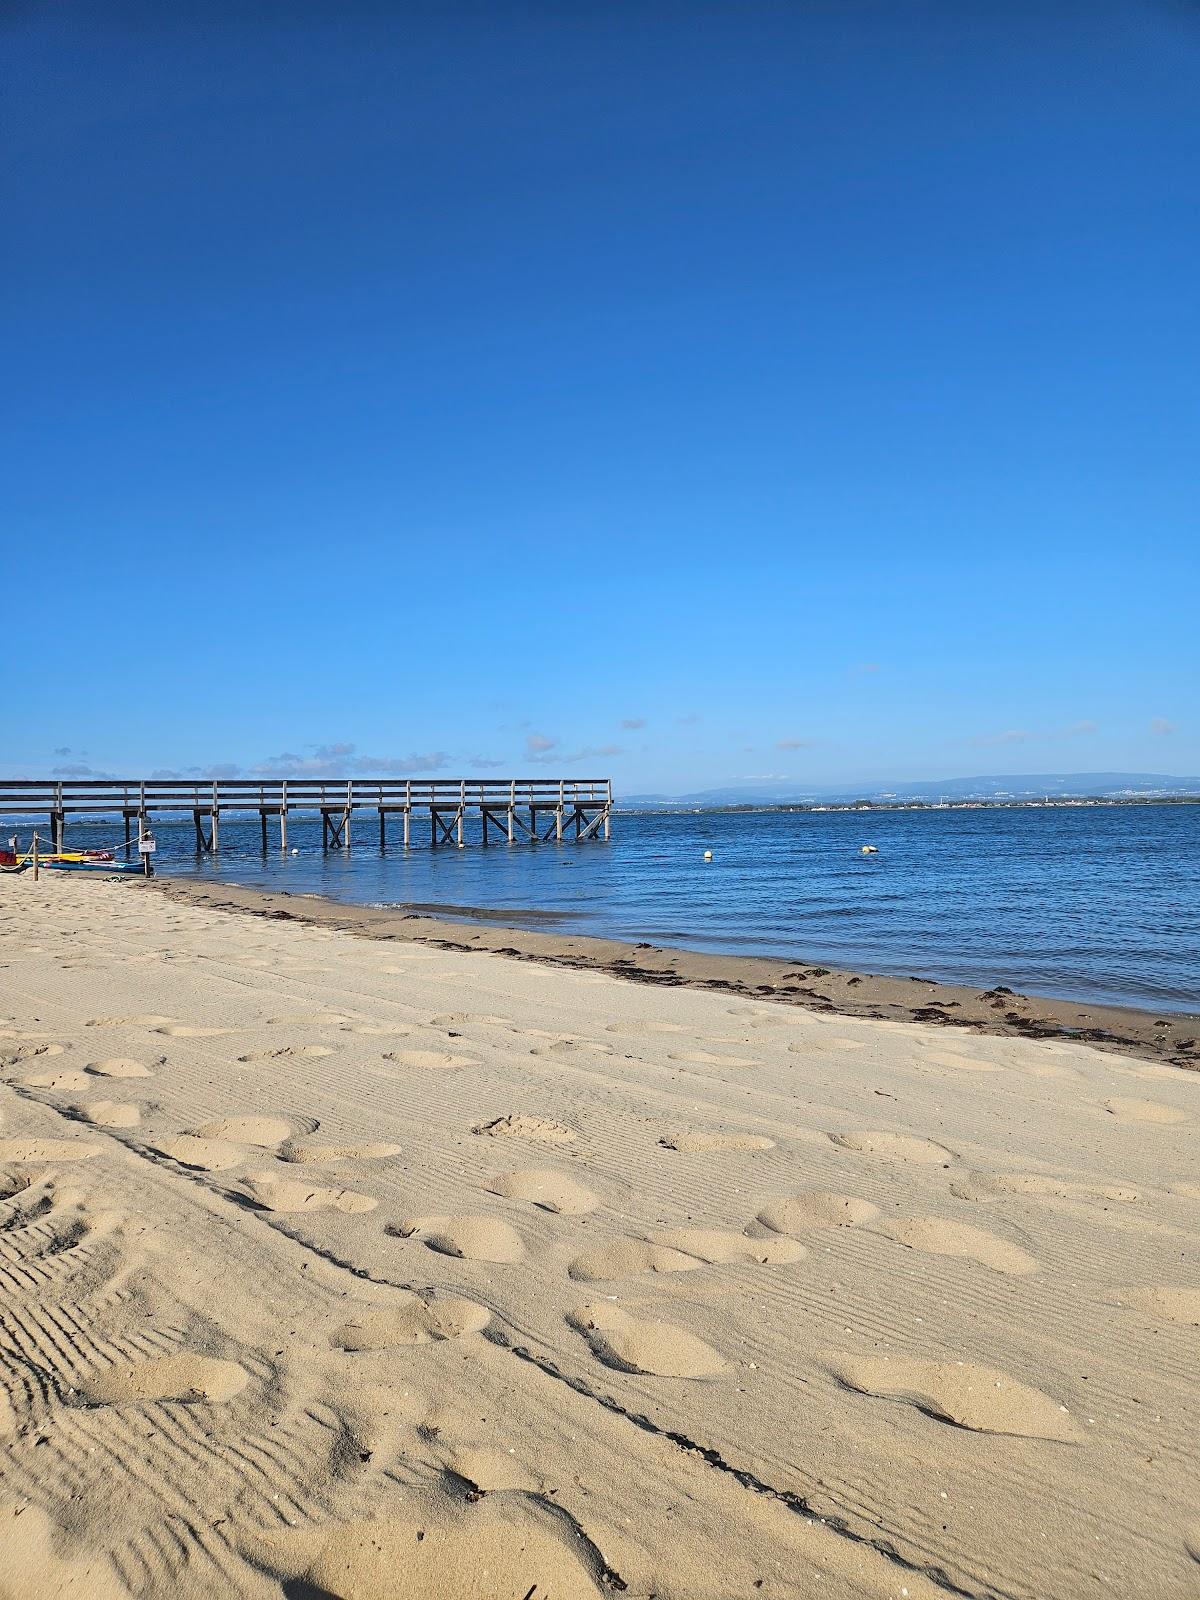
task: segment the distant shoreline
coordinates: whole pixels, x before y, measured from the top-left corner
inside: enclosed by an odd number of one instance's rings
[[[917,800],[863,800],[850,802],[792,801],[690,805],[684,802],[665,801],[643,805],[614,802],[614,815],[699,814],[755,814],[895,812],[969,810],[1021,810],[1115,808],[1158,805],[1177,806],[1200,805],[1200,795],[1175,795],[1115,797],[1095,796],[1050,797],[1041,799],[968,799],[939,801]]]

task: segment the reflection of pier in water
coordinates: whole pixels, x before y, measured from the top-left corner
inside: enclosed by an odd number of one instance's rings
[[[400,821],[403,847],[411,846],[413,817],[428,815],[431,846],[465,844],[468,817],[478,820],[484,846],[493,834],[506,844],[609,838],[612,801],[611,779],[286,779],[205,781],[167,780],[0,780],[0,816],[27,818],[48,814],[55,851],[64,849],[67,819],[122,817],[127,851],[132,846],[134,823],[139,837],[156,815],[192,812],[198,851],[218,851],[221,818],[259,814],[263,852],[269,846],[269,826],[278,823],[280,849],[287,849],[289,815],[320,812],[324,847],[350,848],[352,817],[365,812],[377,812],[380,849],[388,846],[388,818]]]

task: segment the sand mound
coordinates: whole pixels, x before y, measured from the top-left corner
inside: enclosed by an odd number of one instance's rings
[[[510,1114],[474,1127],[474,1133],[491,1137],[518,1137],[544,1143],[563,1144],[575,1141],[576,1135],[573,1129],[544,1116],[521,1114]]]
[[[189,1134],[182,1134],[156,1144],[153,1148],[162,1154],[186,1166],[203,1171],[221,1171],[236,1165],[246,1159],[246,1151],[241,1146],[222,1140],[204,1138]]]
[[[569,1178],[550,1170],[530,1169],[497,1175],[488,1186],[491,1192],[506,1198],[529,1201],[540,1208],[550,1212],[568,1215],[582,1215],[595,1210],[599,1202],[591,1190]]]
[[[525,1249],[520,1237],[504,1219],[488,1216],[444,1216],[411,1219],[387,1229],[399,1237],[420,1236],[427,1247],[441,1254],[471,1260],[511,1263],[524,1259]]]
[[[203,1139],[214,1139],[266,1148],[279,1145],[288,1139],[292,1131],[291,1125],[283,1119],[248,1115],[222,1118],[211,1121],[191,1130],[195,1137]]]
[[[912,1405],[936,1419],[974,1431],[1074,1443],[1080,1440],[1065,1408],[1040,1391],[1017,1382],[1001,1371],[968,1363],[884,1358],[842,1358],[830,1364],[831,1374],[846,1387],[874,1397],[899,1400]]]
[[[954,1152],[935,1142],[915,1136],[884,1131],[852,1131],[844,1133],[830,1133],[829,1138],[839,1147],[858,1153],[880,1156],[918,1164],[947,1165],[956,1158]]]
[[[885,1236],[909,1248],[928,1253],[961,1257],[975,1261],[995,1271],[1009,1275],[1024,1275],[1038,1270],[1038,1261],[1024,1250],[989,1233],[958,1222],[933,1216],[902,1219],[886,1219],[878,1228]]]
[[[280,1159],[292,1164],[319,1163],[350,1159],[382,1159],[401,1154],[401,1146],[380,1142],[370,1142],[356,1145],[328,1143],[287,1142],[278,1151]]]
[[[121,1128],[128,1128],[138,1126],[141,1120],[141,1113],[138,1105],[108,1100],[98,1100],[87,1107],[84,1113],[86,1120],[98,1126]]]
[[[28,1076],[21,1081],[28,1086],[48,1089],[58,1093],[87,1091],[94,1086],[92,1080],[86,1072],[77,1070],[39,1073]]]
[[[298,1534],[275,1539],[284,1592],[329,1600],[511,1600],[598,1600],[605,1592],[598,1584],[593,1548],[557,1510],[526,1493],[507,1490],[467,1502],[449,1495],[414,1497],[403,1518],[354,1522],[320,1530],[320,1553],[301,1567],[286,1562],[288,1547],[309,1552],[313,1540]]]
[[[85,1069],[89,1073],[105,1077],[120,1078],[138,1078],[149,1077],[153,1075],[150,1069],[132,1058],[118,1057],[88,1064]]]
[[[333,1335],[332,1344],[347,1351],[364,1351],[456,1339],[485,1328],[490,1320],[490,1311],[467,1299],[451,1296],[429,1299],[413,1294],[398,1306],[361,1314],[345,1324]]]
[[[246,1371],[236,1363],[188,1353],[159,1359],[119,1364],[99,1374],[82,1380],[78,1387],[81,1395],[91,1404],[116,1404],[145,1401],[218,1402],[228,1400],[244,1388],[248,1380]]]
[[[698,1258],[685,1252],[640,1239],[619,1239],[584,1253],[572,1261],[568,1269],[569,1276],[576,1281],[614,1281],[635,1276],[645,1272],[668,1273],[694,1270],[702,1264]]]
[[[867,1201],[856,1197],[829,1192],[805,1191],[783,1198],[764,1207],[758,1214],[758,1223],[780,1234],[800,1233],[816,1225],[856,1226],[872,1221],[879,1216],[879,1208]]]
[[[664,1136],[658,1141],[662,1147],[682,1153],[703,1153],[721,1151],[757,1151],[775,1148],[775,1141],[767,1137],[735,1132],[710,1132],[698,1130],[686,1130]]]
[[[579,1308],[568,1315],[567,1322],[586,1337],[595,1357],[619,1371],[666,1377],[687,1378],[712,1377],[726,1370],[726,1364],[716,1351],[696,1337],[670,1324],[659,1321],[640,1321],[610,1303],[598,1302]]]

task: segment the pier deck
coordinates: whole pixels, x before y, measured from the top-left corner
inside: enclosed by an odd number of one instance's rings
[[[277,779],[167,780],[0,780],[0,817],[48,817],[54,850],[64,849],[68,818],[122,817],[127,850],[132,845],[134,823],[139,837],[157,814],[192,813],[198,851],[218,851],[222,816],[259,815],[263,850],[268,850],[270,825],[278,825],[279,849],[287,849],[289,815],[320,813],[324,847],[350,848],[352,820],[357,813],[376,812],[380,848],[388,844],[388,819],[399,819],[403,847],[411,846],[413,817],[428,818],[431,845],[463,846],[468,814],[479,818],[484,846],[492,833],[507,844],[610,838],[612,790],[611,779],[543,778],[485,779]]]

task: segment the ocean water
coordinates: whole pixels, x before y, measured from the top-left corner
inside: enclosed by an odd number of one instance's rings
[[[497,910],[514,926],[543,927],[715,951],[768,954],[877,973],[924,976],[986,987],[1000,982],[1033,993],[1200,1012],[1200,806],[1141,805],[1125,807],[823,813],[616,814],[611,842],[480,847],[476,831],[464,849],[433,849],[414,818],[414,847],[379,849],[377,819],[369,812],[355,815],[352,850],[321,851],[320,820],[289,819],[289,856],[280,854],[276,824],[264,858],[257,819],[222,819],[220,854],[196,856],[192,823],[156,820],[158,870],[361,903],[437,908],[460,915],[474,907]],[[71,823],[68,844],[113,842],[121,830],[111,822]],[[876,855],[860,854],[864,842],[878,846]]]

